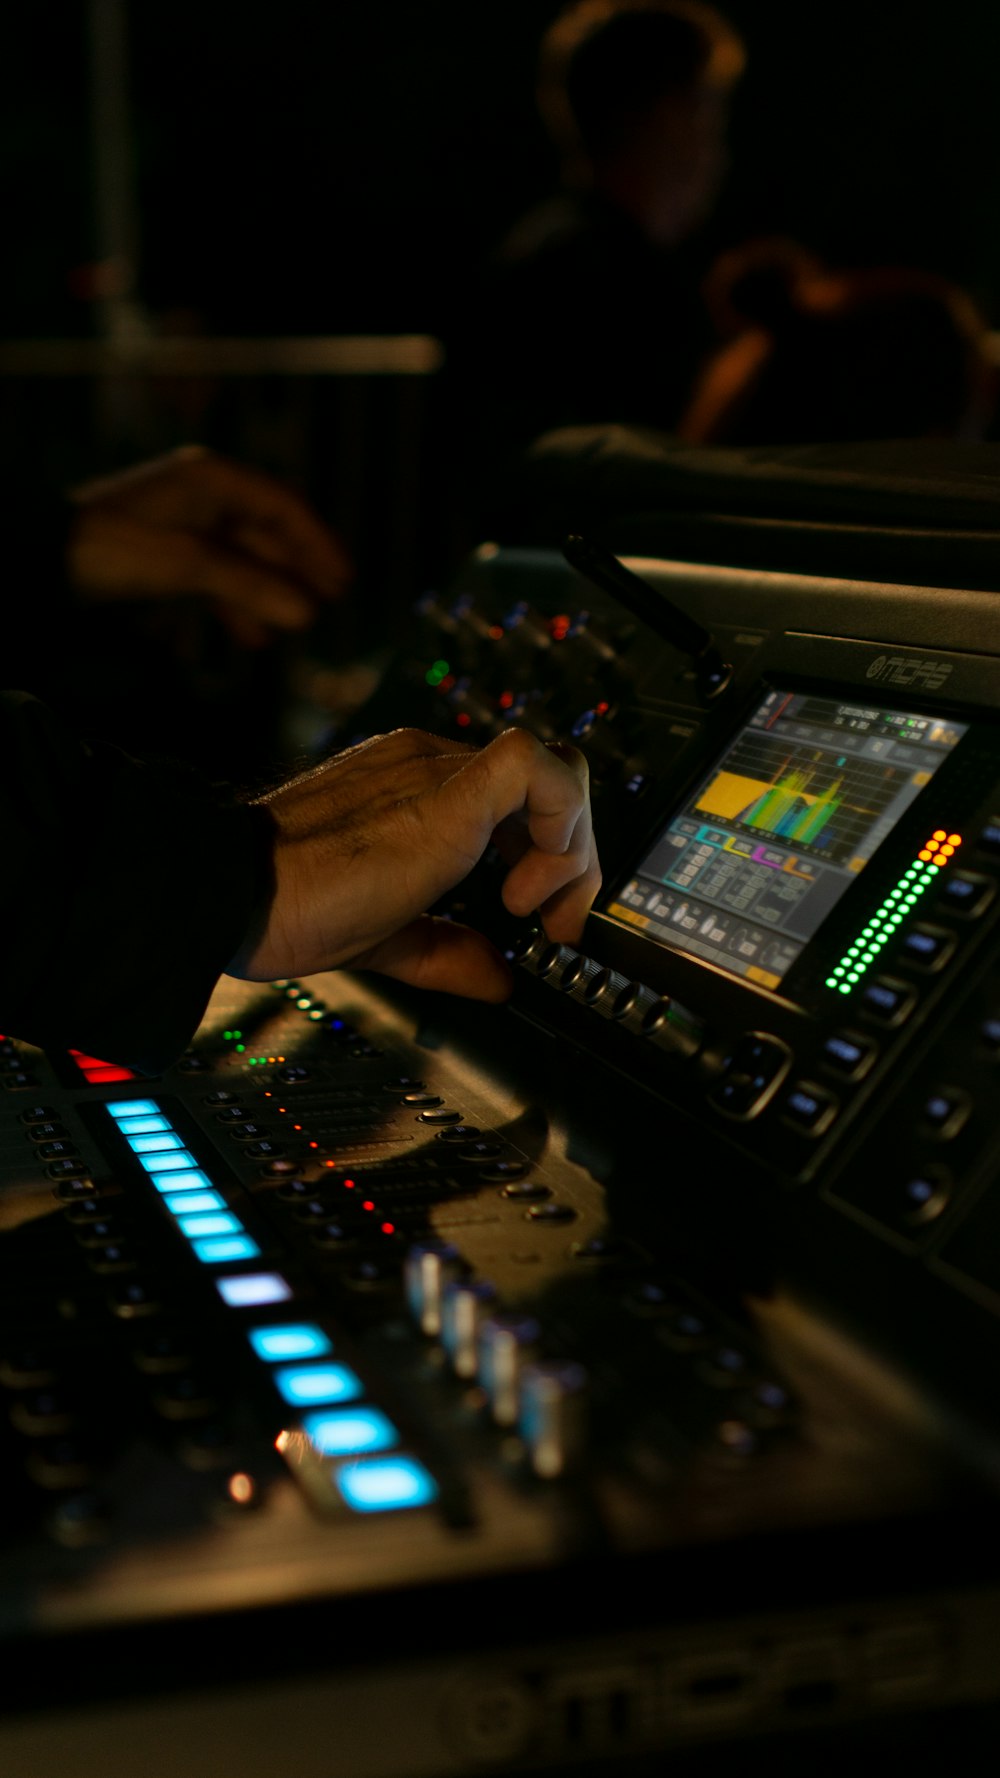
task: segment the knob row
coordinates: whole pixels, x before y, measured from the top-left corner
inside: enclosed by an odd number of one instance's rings
[[[706,1038],[705,1022],[672,999],[565,945],[551,943],[543,932],[536,929],[522,936],[509,953],[513,962],[560,992],[680,1060],[689,1060],[702,1048]]]

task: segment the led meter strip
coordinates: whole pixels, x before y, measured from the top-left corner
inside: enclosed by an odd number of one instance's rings
[[[937,829],[920,850],[917,857],[877,909],[869,916],[865,925],[828,976],[825,985],[846,995],[851,993],[869,967],[879,959],[880,954],[962,843],[961,835]]]
[[[343,1502],[355,1512],[382,1512],[429,1504],[438,1496],[437,1484],[422,1463],[399,1448],[400,1434],[382,1410],[364,1400],[364,1385],[352,1369],[335,1358],[332,1338],[318,1323],[279,1319],[245,1330],[257,1359],[267,1367],[281,1401],[298,1411],[298,1431],[281,1431],[276,1446],[283,1454],[295,1440],[305,1440],[315,1457],[327,1461],[330,1478]],[[104,1108],[132,1150],[197,1259],[208,1268],[220,1268],[214,1283],[228,1309],[244,1310],[276,1307],[293,1299],[293,1288],[279,1272],[225,1272],[226,1265],[259,1258],[261,1249],[188,1150],[155,1099],[144,1098],[107,1104]]]

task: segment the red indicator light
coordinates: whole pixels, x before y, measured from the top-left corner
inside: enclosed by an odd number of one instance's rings
[[[460,712],[456,719],[458,726],[465,728],[471,725],[471,716],[466,712]]]
[[[501,709],[509,709],[512,705],[514,701],[514,693],[511,691],[504,691],[499,698],[499,705]]]
[[[362,1207],[366,1212],[375,1212],[375,1203],[369,1200],[363,1202]]]
[[[600,701],[595,707],[596,713],[598,716],[602,716],[606,714],[610,707],[609,703],[606,701]]]
[[[381,1226],[381,1231],[387,1235],[391,1235],[395,1233],[395,1226],[390,1222],[383,1222]]]
[[[346,1177],[342,1184],[351,1189],[355,1188],[355,1181],[352,1179],[348,1179]]]
[[[502,626],[494,624],[489,627],[488,635],[494,641],[502,640],[504,633]]]
[[[314,1141],[310,1141],[308,1145],[310,1149],[317,1150],[319,1145],[317,1141],[313,1140]]]
[[[338,1165],[335,1161],[331,1160],[324,1161],[324,1166],[329,1169],[335,1169]]]
[[[297,1123],[293,1125],[293,1129],[298,1132],[302,1132],[303,1125]]]
[[[108,1065],[92,1068],[87,1068],[83,1070],[85,1077],[89,1084],[108,1084],[113,1082],[128,1081],[137,1078],[131,1070]]]
[[[555,641],[564,640],[571,626],[571,620],[568,615],[560,614],[552,619],[550,623],[550,633]]]
[[[447,692],[455,685],[455,676],[452,674],[448,674],[439,682],[438,689],[442,692]]]

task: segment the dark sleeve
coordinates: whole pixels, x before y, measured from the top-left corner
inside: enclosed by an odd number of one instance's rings
[[[26,693],[0,693],[0,1031],[45,1047],[76,1047],[110,1060],[157,1071],[184,1048],[199,1022],[214,984],[245,936],[252,910],[269,891],[270,819],[184,767],[137,760],[107,745],[86,745],[47,708]]]

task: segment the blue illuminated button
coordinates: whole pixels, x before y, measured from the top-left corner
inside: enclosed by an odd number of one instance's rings
[[[166,1119],[158,1115],[151,1115],[118,1120],[119,1128],[123,1134],[130,1136],[170,1131],[170,1126]]]
[[[345,1464],[336,1471],[334,1480],[347,1505],[358,1512],[377,1512],[419,1507],[430,1503],[438,1496],[436,1483],[425,1467],[412,1457],[398,1456],[390,1458],[369,1459]]]
[[[193,1167],[165,1173],[156,1172],[151,1175],[151,1182],[160,1193],[178,1194],[205,1188],[211,1188],[212,1182],[202,1170]]]
[[[979,846],[984,850],[990,853],[1000,855],[1000,821],[994,819],[985,826],[979,836]]]
[[[864,1010],[867,1016],[886,1026],[898,1026],[909,1016],[915,1004],[915,998],[911,989],[901,983],[879,977],[865,988],[861,997]]]
[[[828,1128],[839,1108],[837,1099],[823,1089],[807,1083],[799,1083],[788,1092],[782,1106],[783,1117],[809,1135],[818,1135]]]
[[[940,905],[971,919],[980,915],[991,902],[995,893],[993,883],[984,876],[968,872],[948,873],[940,894]]]
[[[274,1380],[281,1395],[289,1405],[330,1404],[355,1400],[363,1394],[362,1384],[354,1372],[344,1365],[336,1363],[317,1365],[284,1367],[274,1372]]]
[[[268,1362],[325,1356],[332,1351],[332,1343],[324,1331],[315,1324],[287,1324],[282,1326],[262,1327],[248,1330],[248,1337],[258,1358]]]
[[[155,1154],[137,1156],[142,1166],[150,1173],[157,1174],[168,1171],[182,1171],[192,1168],[196,1165],[194,1156],[182,1149],[175,1153],[159,1152]]]
[[[954,949],[954,941],[948,933],[931,927],[917,926],[908,932],[902,946],[902,956],[908,962],[928,970],[940,967],[950,956]]]
[[[141,1116],[160,1113],[160,1107],[150,1099],[141,1100],[121,1101],[106,1106],[109,1115],[117,1121],[135,1116]]]
[[[204,1212],[226,1209],[225,1201],[220,1194],[212,1190],[183,1193],[176,1196],[165,1195],[163,1202],[172,1215],[179,1217]]]
[[[265,1273],[234,1275],[217,1279],[216,1287],[225,1303],[232,1307],[262,1306],[266,1304],[289,1300],[293,1294],[290,1284],[279,1273]]]
[[[343,1457],[388,1450],[399,1443],[399,1436],[394,1426],[378,1408],[365,1405],[358,1407],[306,1414],[303,1419],[303,1427],[315,1449],[323,1456]]]
[[[944,1088],[930,1094],[925,1100],[922,1108],[924,1121],[938,1137],[948,1139],[956,1135],[966,1121],[971,1107],[967,1095],[956,1089]]]
[[[823,1061],[826,1068],[849,1080],[859,1079],[867,1070],[877,1053],[876,1047],[871,1041],[845,1033],[835,1033],[826,1039],[823,1046]]]
[[[206,1264],[227,1263],[250,1258],[259,1257],[261,1250],[255,1241],[248,1235],[244,1233],[216,1238],[194,1240],[192,1244],[193,1250],[199,1261]]]
[[[188,1206],[183,1198],[180,1204],[185,1213],[178,1215],[178,1225],[184,1235],[190,1239],[243,1233],[243,1227],[238,1218],[229,1212],[220,1212],[204,1214],[187,1214]]]
[[[181,1138],[166,1126],[163,1133],[155,1135],[128,1136],[129,1145],[138,1156],[168,1150],[176,1150],[184,1148]]]

